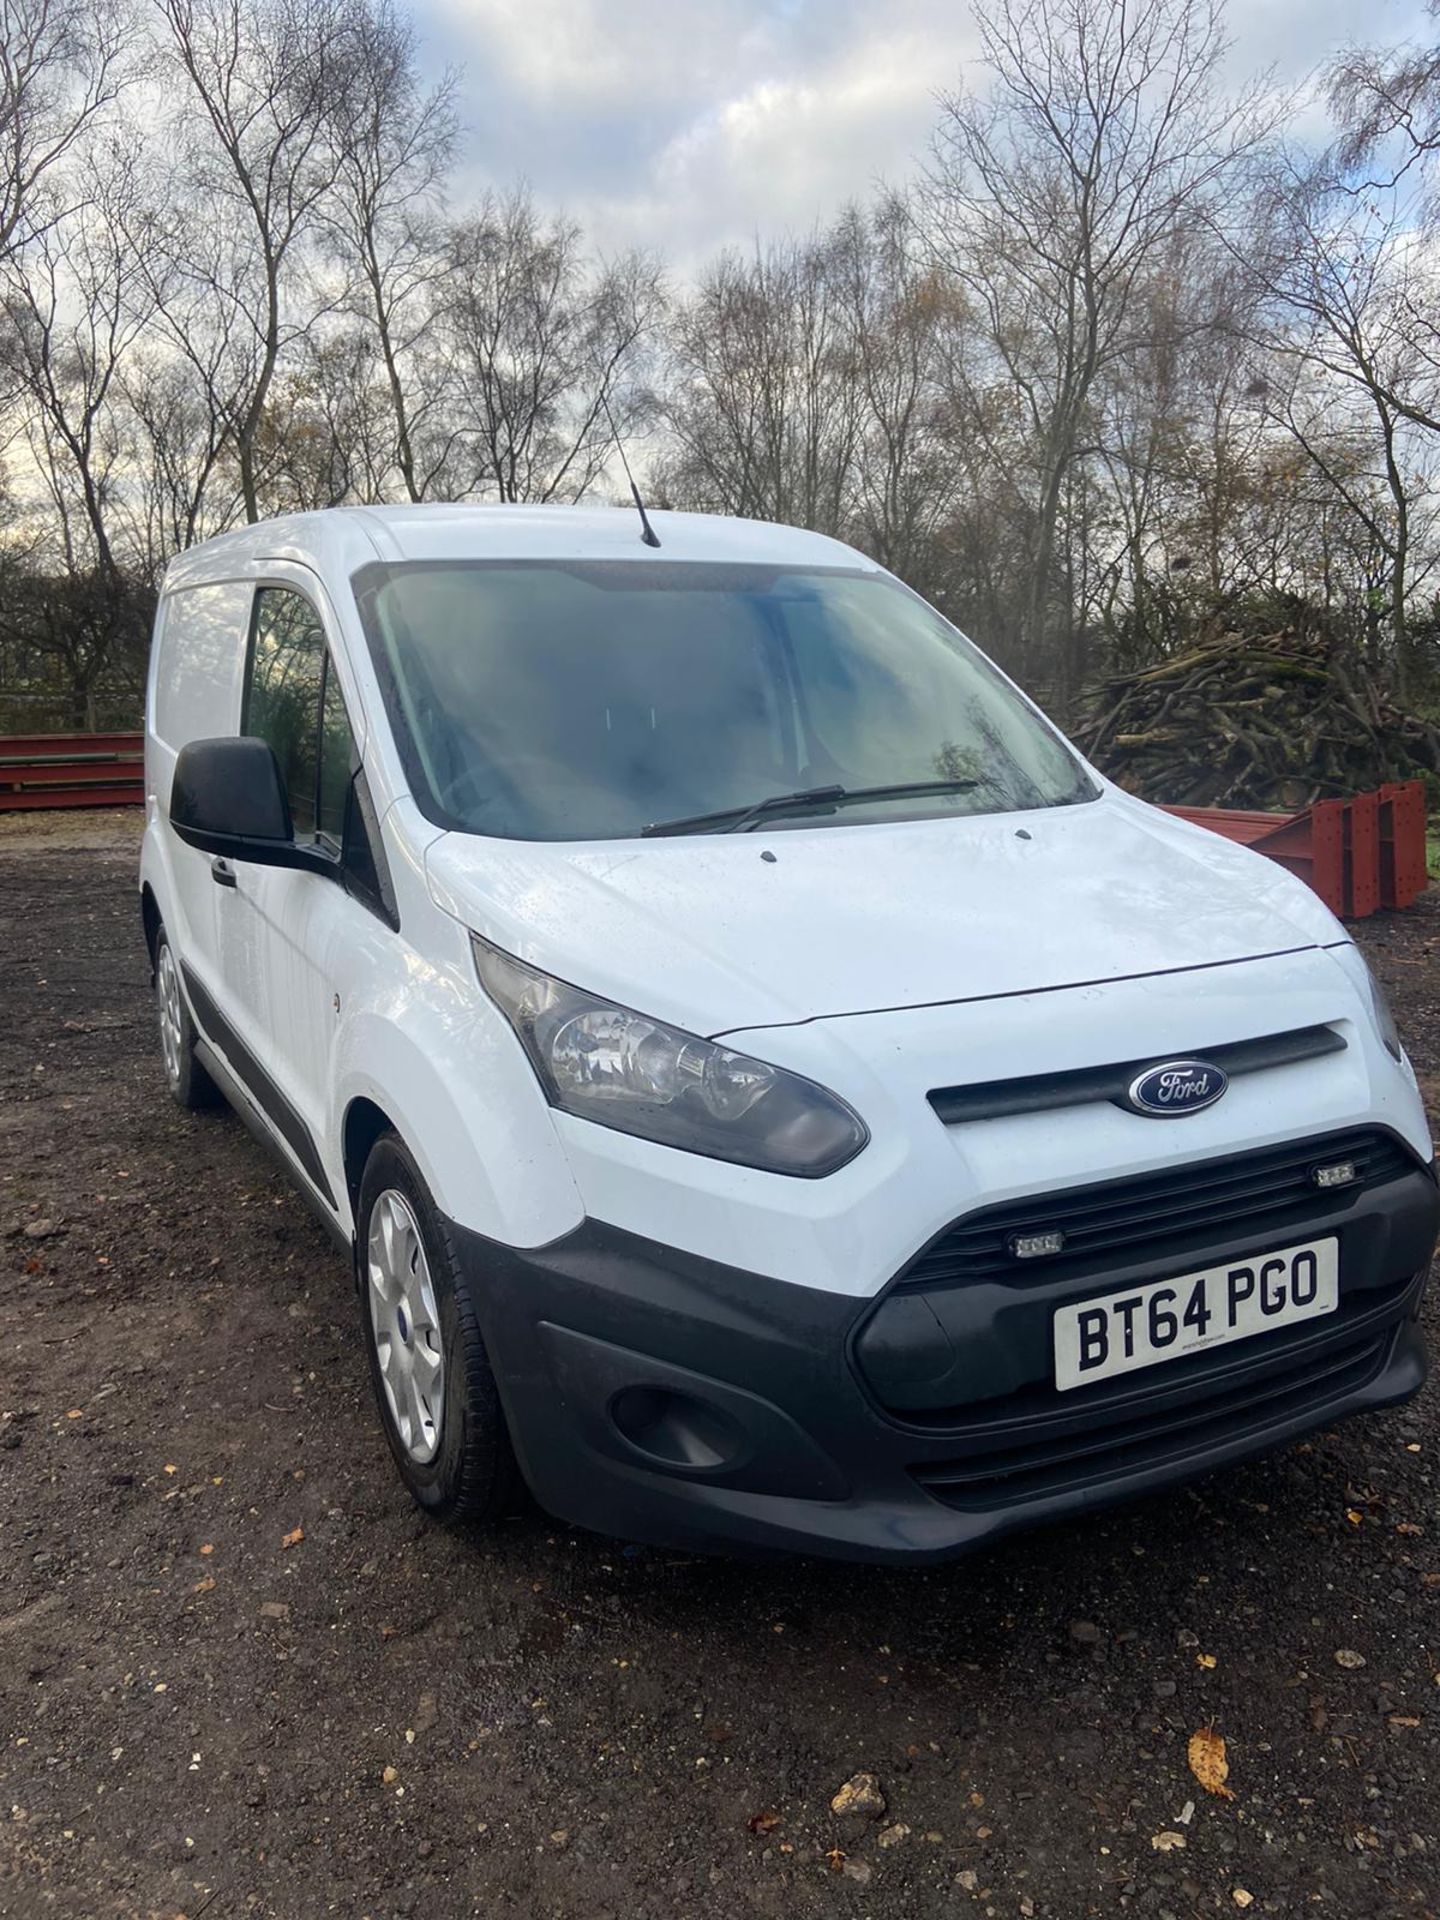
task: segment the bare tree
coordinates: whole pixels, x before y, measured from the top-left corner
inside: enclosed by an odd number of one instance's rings
[[[134,23],[127,4],[99,6],[92,0],[0,0],[0,260],[46,227],[65,203],[57,185],[65,164],[88,131],[102,120],[124,83]]]
[[[935,582],[938,537],[970,472],[956,435],[955,373],[969,353],[969,312],[964,292],[939,274],[916,237],[912,207],[905,197],[891,193],[870,210],[849,209],[836,229],[833,245],[857,391],[859,412],[848,531],[888,567],[921,589]]]
[[[1050,634],[1057,597],[1056,536],[1071,469],[1098,450],[1092,404],[1096,382],[1107,367],[1135,351],[1145,336],[1144,286],[1180,232],[1209,219],[1240,157],[1252,150],[1264,130],[1252,98],[1228,99],[1219,90],[1219,70],[1224,48],[1218,0],[1155,0],[1144,8],[1116,5],[1110,0],[987,0],[977,14],[991,91],[947,97],[926,183],[936,259],[967,291],[985,320],[998,371],[1021,399],[1033,448],[1032,515],[1022,636],[1024,654],[1038,658]],[[1062,692],[1073,689],[1069,608],[1060,610]]]
[[[307,337],[300,343],[288,369],[275,381],[260,434],[275,510],[308,510],[381,499],[395,462],[394,419],[381,349],[373,332],[356,322]]]
[[[422,352],[444,263],[434,208],[455,152],[457,133],[454,103],[457,74],[448,71],[432,89],[423,88],[418,77],[415,29],[388,0],[357,8],[350,27],[350,72],[337,124],[338,166],[333,190],[322,206],[336,254],[352,281],[347,304],[375,333],[393,417],[394,461],[408,499],[423,500],[444,468],[443,437],[439,459],[430,459],[432,421],[443,387],[434,374],[434,356]]]
[[[183,129],[192,182],[202,206],[187,206],[170,227],[176,273],[171,303],[181,288],[221,318],[221,328],[234,347],[224,401],[246,516],[255,521],[262,511],[257,444],[269,394],[283,351],[315,322],[314,306],[306,304],[305,256],[340,168],[335,131],[354,72],[351,0],[157,0],[169,33],[174,63],[189,91]],[[188,327],[182,318],[174,329],[183,344]]]
[[[1428,249],[1412,228],[1408,203],[1396,193],[1354,194],[1328,158],[1315,164],[1278,164],[1269,184],[1263,245],[1252,249],[1251,262],[1270,298],[1270,351],[1296,370],[1278,382],[1280,425],[1385,551],[1387,566],[1386,614],[1401,690],[1408,679],[1407,606],[1411,588],[1414,505],[1440,424],[1440,341],[1433,318],[1436,283]],[[1356,465],[1355,448],[1362,439],[1372,448],[1372,458]]]
[[[1330,104],[1340,130],[1338,156],[1345,169],[1373,171],[1376,182],[1391,188],[1413,169],[1425,170],[1440,151],[1440,46],[1411,44],[1396,48],[1348,47],[1331,62],[1327,75]],[[1440,22],[1440,0],[1427,0],[1427,13]]]
[[[14,261],[4,273],[4,302],[13,359],[29,404],[31,449],[54,505],[66,564],[78,570],[92,564],[106,575],[118,572],[111,515],[124,448],[118,427],[117,392],[122,364],[149,319],[135,259],[124,242],[124,207],[135,191],[133,170],[123,155],[114,154],[91,188],[89,200],[32,238],[22,272]]]
[[[502,502],[577,500],[599,481],[612,451],[606,404],[622,428],[636,416],[641,353],[660,319],[664,296],[657,267],[644,256],[632,254],[610,264],[592,265],[584,256],[579,228],[561,218],[545,223],[523,189],[503,199],[488,196],[478,213],[450,232],[442,314],[452,361],[452,395],[460,441],[450,465],[468,468],[460,491],[493,492]]]
[[[663,489],[683,503],[736,514],[789,521],[832,533],[842,532],[850,513],[860,412],[858,370],[842,264],[844,249],[832,234],[777,244],[748,257],[724,253],[705,271],[693,296],[678,307],[671,326],[665,419],[676,446],[661,469]]]
[[[121,368],[147,321],[137,263],[123,240],[125,210],[135,192],[134,167],[119,152],[92,156],[87,198],[31,236],[22,258],[13,257],[0,271],[8,352],[23,393],[23,418],[32,471],[50,510],[51,535],[43,562],[64,575],[35,630],[40,648],[59,660],[76,724],[87,724],[92,690],[125,648],[133,651],[144,625],[137,621],[137,583],[118,546],[122,478],[129,454],[120,381]]]
[[[214,403],[215,378],[206,356],[215,352],[214,336],[198,334],[190,341],[191,354],[181,357],[167,344],[138,343],[121,368],[121,384],[133,434],[131,483],[125,494],[129,544],[147,578],[156,580],[170,557],[228,525],[239,505],[232,476],[225,475],[228,441],[224,417]]]

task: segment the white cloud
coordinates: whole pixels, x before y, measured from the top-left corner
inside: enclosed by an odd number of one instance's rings
[[[655,247],[685,271],[718,247],[812,227],[881,179],[903,179],[922,157],[936,114],[936,96],[959,82],[979,45],[972,12],[962,0],[417,0],[421,27],[436,60],[455,59],[467,68],[463,104],[469,139],[461,191],[528,179],[544,202],[563,205],[606,251],[635,243]],[[1237,0],[1229,21],[1235,46],[1228,64],[1237,81],[1273,64],[1281,81],[1295,85],[1348,38],[1396,41],[1422,29],[1422,0]]]
[[[710,105],[646,159],[643,177],[628,199],[616,199],[602,209],[603,224],[639,237],[646,231],[664,230],[670,250],[685,253],[786,230],[804,231],[832,216],[845,199],[866,194],[881,179],[898,180],[910,171],[930,132],[941,78],[920,35],[889,29],[880,43],[851,44],[810,70],[760,76],[746,87]],[[957,44],[947,77],[952,77],[962,50]]]
[[[750,17],[758,11],[745,0],[711,0],[688,8],[651,0],[454,0],[435,0],[425,11],[443,22],[451,36],[470,43],[483,63],[510,88],[552,111],[602,112],[608,108],[635,106],[644,90],[663,90],[667,99],[703,98],[713,82],[764,37]]]

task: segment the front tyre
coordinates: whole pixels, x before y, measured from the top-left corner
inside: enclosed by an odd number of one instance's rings
[[[418,1505],[439,1520],[487,1524],[500,1518],[511,1506],[518,1488],[518,1471],[470,1289],[444,1223],[410,1154],[395,1134],[385,1134],[373,1147],[362,1178],[357,1216],[357,1253],[363,1316],[372,1381],[386,1436],[401,1476]]]
[[[219,1089],[195,1056],[196,1031],[184,1001],[177,963],[163,923],[157,930],[155,953],[155,986],[158,1024],[167,1086],[172,1098],[184,1109],[193,1111],[216,1107],[220,1102]]]

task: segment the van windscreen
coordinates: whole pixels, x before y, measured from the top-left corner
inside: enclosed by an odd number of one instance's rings
[[[412,790],[427,817],[454,829],[509,838],[559,840],[635,837],[655,823],[750,806],[772,794],[837,784],[849,790],[954,781],[954,792],[906,795],[767,823],[805,827],[1042,808],[1092,799],[1097,789],[1068,747],[962,635],[898,582],[866,571],[656,561],[414,562],[370,565],[354,577],[357,600]]]

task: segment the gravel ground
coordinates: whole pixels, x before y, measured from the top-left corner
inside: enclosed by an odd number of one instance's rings
[[[0,1914],[140,1917],[505,1915],[671,1920],[693,1915],[1026,1916],[1271,1914],[1432,1915],[1440,1908],[1440,1576],[1437,1393],[1224,1476],[921,1575],[793,1562],[757,1568],[627,1547],[524,1514],[484,1542],[433,1529],[402,1495],[373,1415],[349,1276],[277,1171],[233,1119],[180,1114],[163,1094],[133,888],[136,815],[85,815],[0,831],[0,1731]],[[1361,928],[1429,1086],[1440,1067],[1440,897]],[[1212,1730],[1227,1744],[1230,1798],[1205,1791],[1188,1764],[1192,1735]],[[832,1812],[832,1796],[859,1771],[875,1775],[884,1813]]]

